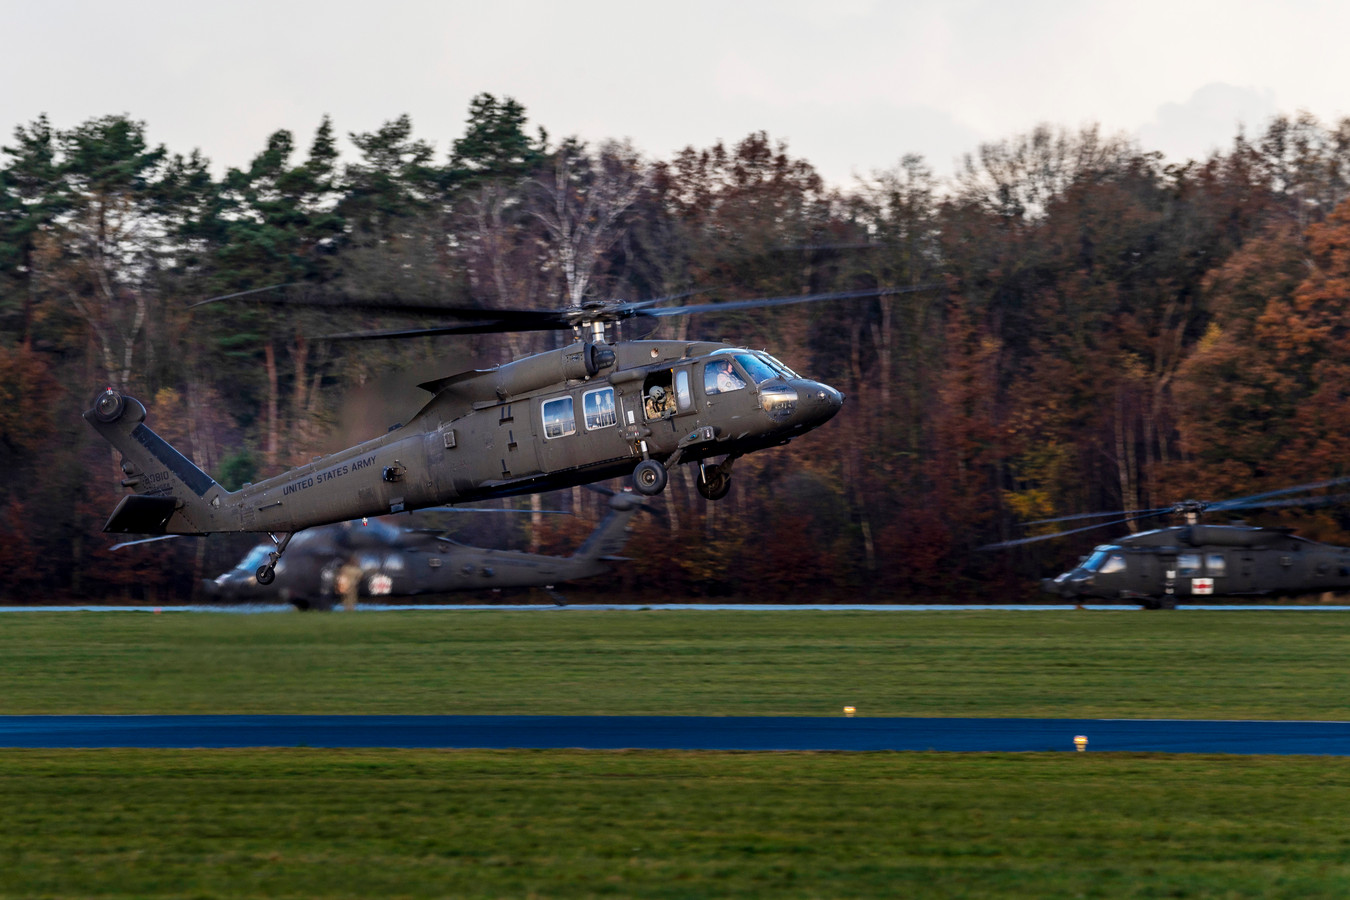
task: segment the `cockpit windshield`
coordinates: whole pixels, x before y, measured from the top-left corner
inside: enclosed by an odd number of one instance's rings
[[[764,351],[757,351],[754,355],[767,364],[782,377],[786,379],[798,379],[802,376],[800,376],[783,363]]]
[[[750,353],[740,353],[734,357],[747,375],[758,385],[775,378],[781,377],[775,370],[757,356]]]
[[[1081,564],[1080,568],[1090,572],[1106,574],[1125,569],[1125,561],[1119,546],[1111,545],[1104,545],[1096,548],[1091,556]]]
[[[751,351],[728,348],[713,351],[713,356],[724,354],[732,356],[744,372],[756,385],[760,385],[771,379],[777,378],[781,380],[800,379],[799,375],[783,363],[764,351]]]

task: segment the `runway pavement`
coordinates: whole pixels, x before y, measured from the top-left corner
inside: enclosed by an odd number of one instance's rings
[[[560,716],[149,715],[144,716],[0,716],[0,748],[215,748],[284,747],[672,749],[746,751],[955,751],[964,752],[1075,751],[1075,736],[1087,737],[1086,752],[1135,751],[1190,753],[1350,755],[1350,722],[969,718]]]

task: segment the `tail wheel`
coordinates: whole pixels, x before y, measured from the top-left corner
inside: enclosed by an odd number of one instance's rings
[[[122,415],[125,409],[125,398],[119,393],[110,388],[99,395],[94,402],[93,409],[95,417],[102,423],[111,423],[117,421]]]
[[[638,493],[648,496],[653,496],[662,492],[665,488],[668,481],[668,474],[665,468],[658,462],[654,460],[645,460],[639,464],[633,472],[632,479],[635,488]]]
[[[258,583],[262,585],[269,585],[275,580],[275,572],[273,566],[264,564],[256,571],[255,576]]]

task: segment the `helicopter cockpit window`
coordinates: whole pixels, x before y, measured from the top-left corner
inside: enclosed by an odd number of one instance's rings
[[[1225,556],[1221,553],[1212,553],[1206,553],[1206,570],[1208,575],[1215,577],[1223,577],[1226,573],[1226,561]]]
[[[588,431],[615,425],[617,420],[615,408],[614,389],[608,387],[602,389],[589,392],[583,395],[583,405],[585,426]]]
[[[757,385],[772,379],[781,377],[773,368],[757,356],[750,353],[741,353],[736,355],[735,359],[744,370]]]
[[[552,439],[574,434],[576,430],[572,396],[568,396],[545,401],[542,405],[544,432],[546,439]]]
[[[729,360],[722,359],[707,363],[704,372],[704,388],[705,394],[712,395],[743,389],[747,384],[735,370]]]
[[[1105,559],[1106,555],[1105,551],[1097,550],[1086,559],[1081,562],[1079,567],[1087,571],[1095,572]]]
[[[1179,577],[1193,577],[1202,574],[1201,569],[1201,556],[1197,553],[1179,553],[1177,559],[1177,572]]]
[[[1099,570],[1099,574],[1110,574],[1126,570],[1126,562],[1124,556],[1118,552],[1109,554]]]
[[[780,377],[787,379],[800,379],[801,377],[788,366],[766,352],[758,351],[754,355],[770,366]]]
[[[1079,567],[1090,572],[1105,571],[1104,567],[1112,557],[1120,560],[1120,568],[1124,567],[1123,557],[1117,552],[1120,548],[1113,546],[1098,547]]]

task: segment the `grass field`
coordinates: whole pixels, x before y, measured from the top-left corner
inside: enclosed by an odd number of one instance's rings
[[[0,897],[1344,897],[1350,889],[1350,758],[1089,754],[1016,754],[355,751],[277,749],[236,751],[0,751]],[[907,715],[1348,719],[1350,619],[1336,612],[1066,612],[1058,613],[471,612],[317,616],[106,613],[10,614],[0,619],[0,713],[495,713],[833,715],[848,703],[865,715]]]
[[[1065,612],[586,612],[580,611],[339,614],[62,613],[6,614],[0,621],[0,713],[265,713],[833,715],[851,704],[863,715],[1318,719],[1350,719],[1350,616],[1336,612]]]
[[[0,896],[19,897],[703,897],[1343,897],[1350,893],[1350,759],[1042,754],[778,754],[258,750],[254,751],[158,751],[0,752]]]

